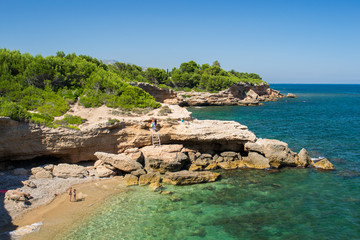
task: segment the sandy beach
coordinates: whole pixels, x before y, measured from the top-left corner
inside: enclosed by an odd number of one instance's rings
[[[72,187],[77,189],[79,199],[75,202],[70,202],[67,192],[58,196],[50,203],[30,211],[26,213],[22,216],[14,220],[12,224],[19,226],[18,228],[39,222],[43,222],[39,231],[28,234],[21,238],[25,240],[38,240],[53,239],[60,236],[70,228],[75,222],[85,218],[107,198],[114,194],[127,190],[123,178],[121,177],[113,177],[115,178],[81,184]]]

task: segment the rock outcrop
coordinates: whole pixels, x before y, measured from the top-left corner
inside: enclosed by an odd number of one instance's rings
[[[174,99],[178,96],[177,95],[172,89],[164,88],[160,88],[156,86],[152,85],[148,83],[139,82],[135,84],[137,85],[136,86],[141,88],[145,91],[147,92],[154,97],[156,101],[163,103],[165,99]],[[135,85],[134,83],[133,85]]]
[[[85,167],[74,164],[61,164],[54,166],[52,173],[54,176],[62,178],[71,178],[69,177],[82,178],[87,177],[89,174]]]
[[[193,91],[189,92],[181,92],[183,91],[176,92],[177,98],[172,97],[163,101],[170,104],[178,104],[181,106],[212,106],[235,105],[241,105],[248,106],[259,105],[263,101],[275,101],[279,98],[282,98],[283,96],[280,92],[269,88],[269,85],[264,83],[256,85],[252,84],[242,83],[238,83],[233,85],[228,89],[221,91],[217,93],[201,92],[197,92]],[[151,95],[153,93],[149,92]],[[155,97],[157,95],[152,95]]]
[[[312,166],[319,169],[328,170],[334,170],[334,166],[333,165],[328,159],[325,158],[313,164]]]
[[[200,172],[189,171],[183,170],[184,171],[174,172],[170,172],[166,173],[164,177],[163,182],[175,185],[185,185],[201,183],[209,182],[213,182],[217,180],[220,176],[220,174],[218,173],[206,171]]]
[[[139,162],[135,161],[130,157],[124,154],[113,154],[101,152],[96,152],[95,155],[97,158],[105,163],[109,164],[115,168],[124,172],[126,172],[130,173],[130,172],[138,170],[142,168],[142,166]]]
[[[181,170],[184,165],[188,162],[188,156],[182,152],[183,145],[177,144],[172,145],[150,146],[141,148],[142,153],[143,153],[145,161],[145,168],[149,171],[157,171],[161,173],[169,172],[173,172]]]

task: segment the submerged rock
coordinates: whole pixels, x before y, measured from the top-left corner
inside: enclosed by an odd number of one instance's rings
[[[217,173],[206,171],[199,172],[183,170],[184,171],[174,172],[167,172],[164,177],[163,180],[164,183],[167,183],[175,185],[187,185],[192,184],[209,182],[213,182],[219,179],[220,175],[221,174]]]

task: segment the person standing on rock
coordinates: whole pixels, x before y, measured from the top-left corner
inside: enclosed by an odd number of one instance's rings
[[[72,187],[70,187],[68,191],[69,195],[69,200],[71,203],[72,197]],[[75,189],[74,190],[75,192]]]
[[[153,117],[152,119],[151,126],[152,131],[155,132],[156,130],[156,121]]]

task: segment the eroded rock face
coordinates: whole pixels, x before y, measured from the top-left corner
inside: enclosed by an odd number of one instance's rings
[[[244,158],[243,163],[244,161],[245,166],[249,168],[260,169],[266,169],[270,168],[269,160],[262,155],[256,152],[250,152],[248,155],[248,157]]]
[[[262,152],[264,155],[269,161],[270,166],[276,168],[286,166],[292,167],[296,167],[297,165],[298,159],[298,155],[290,150],[287,143],[278,140],[270,139],[258,139],[255,143],[258,145],[250,145],[248,144],[244,146],[249,149],[254,149],[258,150],[255,152]],[[261,150],[258,149],[258,146],[261,146]]]
[[[178,104],[182,106],[212,106],[235,105],[259,105],[260,101],[274,101],[283,96],[280,92],[269,88],[269,85],[264,83],[257,85],[248,84],[244,83],[239,83],[232,85],[229,89],[221,91],[217,93],[199,92],[191,91],[193,92],[177,92],[177,102],[173,101],[175,99],[171,99],[171,104]]]
[[[333,165],[328,159],[325,158],[313,164],[313,167],[320,169],[329,170],[334,170],[334,166]]]
[[[189,161],[188,157],[185,153],[181,152],[183,146],[179,144],[171,144],[173,145],[150,146],[145,147],[141,149],[145,159],[145,169],[152,171],[157,171],[161,173],[164,173],[168,171],[172,172],[181,170],[184,165]]]
[[[148,83],[139,82],[138,81],[137,86],[141,88],[145,91],[147,92],[155,98],[155,100],[162,103],[164,100],[169,99],[173,99],[177,98],[177,94],[171,89],[165,88],[159,88],[156,86],[152,85]]]
[[[175,185],[187,185],[192,184],[209,182],[213,182],[220,178],[220,174],[218,173],[206,171],[197,172],[184,170],[183,171],[175,172],[170,172],[166,173],[163,179],[163,182]]]
[[[139,162],[135,161],[128,156],[124,154],[113,154],[101,152],[96,152],[95,155],[98,159],[103,161],[105,163],[109,164],[119,170],[126,172],[130,172],[142,169],[142,165]]]
[[[85,167],[74,164],[60,164],[55,166],[54,167],[53,172],[52,172],[54,176],[62,178],[71,178],[69,177],[82,178],[87,177],[89,174]]]

